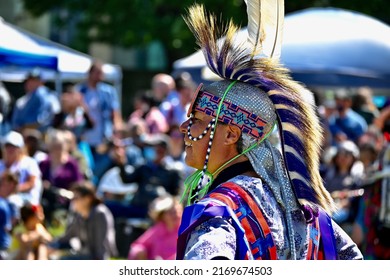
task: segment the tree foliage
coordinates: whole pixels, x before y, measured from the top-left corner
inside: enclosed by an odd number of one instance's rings
[[[39,15],[51,11],[56,11],[57,18],[55,22],[58,27],[65,26],[69,22],[77,22],[77,37],[72,46],[85,52],[89,43],[93,41],[107,42],[114,45],[129,47],[142,47],[155,40],[160,40],[168,51],[169,62],[193,52],[195,48],[194,39],[185,24],[182,17],[186,12],[186,8],[196,2],[192,0],[169,1],[165,0],[57,0],[45,0],[35,1],[23,0],[26,9],[34,15]],[[385,0],[372,0],[368,1],[352,0],[287,0],[285,4],[287,13],[315,6],[332,6],[359,11],[373,16],[388,22],[390,21],[390,7]],[[202,0],[208,10],[221,15],[222,20],[232,18],[238,25],[246,25],[246,7],[243,0]]]

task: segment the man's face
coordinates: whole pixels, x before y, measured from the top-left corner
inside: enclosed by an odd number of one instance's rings
[[[163,82],[164,81],[158,81],[153,84],[153,88],[152,88],[154,96],[156,100],[161,101],[167,96],[170,90],[169,86],[168,84]]]
[[[35,91],[41,84],[41,83],[40,79],[36,78],[28,78],[25,82],[25,91],[28,93]]]
[[[7,162],[11,163],[16,162],[21,152],[21,150],[20,148],[7,143],[4,146],[4,157],[6,158]]]
[[[94,82],[99,82],[103,80],[104,76],[104,75],[103,71],[101,67],[95,67],[91,70],[90,75],[90,80]]]
[[[336,107],[339,112],[342,112],[351,107],[351,103],[350,99],[346,98],[336,98]]]
[[[185,160],[186,164],[199,170],[203,169],[206,157],[210,136],[211,129],[209,129],[206,135],[199,140],[195,141],[191,141],[187,136],[187,129],[190,119],[189,119],[180,126],[181,131],[185,136],[185,149],[186,155]],[[210,154],[208,162],[208,170],[213,173],[218,168],[226,161],[223,141],[226,134],[226,130],[227,126],[220,124],[215,131],[212,148]],[[205,129],[213,118],[212,117],[201,112],[195,112],[192,118],[192,125],[190,129],[192,136],[196,137],[200,135]]]

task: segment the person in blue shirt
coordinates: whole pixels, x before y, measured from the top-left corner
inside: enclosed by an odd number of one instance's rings
[[[352,103],[352,97],[347,91],[343,90],[338,90],[335,96],[336,106],[337,112],[329,118],[329,126],[333,139],[334,144],[347,140],[350,140],[356,143],[360,137],[364,134],[367,129],[367,124],[363,117],[351,109]]]
[[[59,108],[55,108],[53,100],[54,100],[53,94],[49,90],[43,83],[41,73],[39,69],[35,69],[29,73],[24,84],[26,94],[16,100],[16,101],[12,115],[11,124],[12,129],[20,132],[27,128],[34,128],[39,130],[44,133],[50,125],[55,112]]]
[[[94,124],[94,127],[86,132],[83,137],[84,141],[89,144],[93,154],[95,157],[101,145],[110,140],[114,130],[120,127],[122,120],[118,94],[115,88],[110,84],[103,82],[104,77],[103,66],[100,62],[94,62],[90,68],[87,80],[77,85],[76,89],[82,93],[83,101],[86,105],[90,116]]]

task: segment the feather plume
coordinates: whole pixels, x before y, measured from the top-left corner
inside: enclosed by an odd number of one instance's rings
[[[280,57],[284,16],[284,0],[244,0],[247,6],[248,22],[248,40],[253,49],[251,58],[261,53],[267,57],[278,59]]]

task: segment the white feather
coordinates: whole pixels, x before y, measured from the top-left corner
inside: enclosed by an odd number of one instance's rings
[[[284,13],[284,0],[244,0],[247,6],[248,22],[248,42],[253,46],[252,58],[259,54],[272,58],[280,58],[283,31]]]

